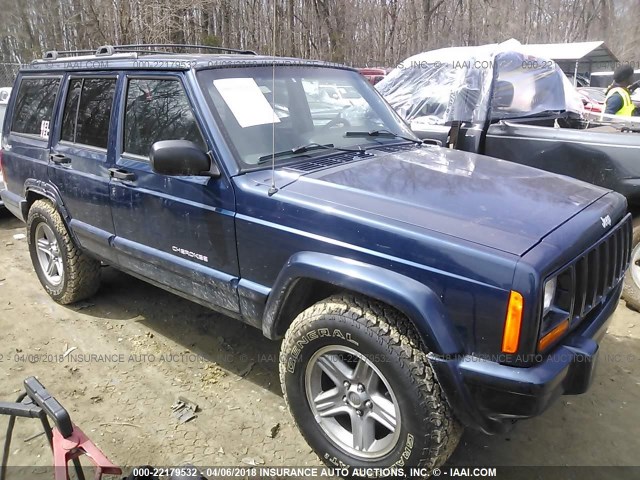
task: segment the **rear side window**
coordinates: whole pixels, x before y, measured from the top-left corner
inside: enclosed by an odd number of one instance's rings
[[[180,81],[167,79],[131,79],[128,84],[124,128],[124,152],[142,156],[148,156],[153,143],[162,140],[176,140],[180,139],[192,141],[205,150],[205,144],[185,92]]]
[[[76,119],[78,106],[82,84],[82,79],[72,79],[70,82],[64,109],[61,136],[61,140],[73,142],[75,141],[75,133]]]
[[[20,84],[15,106],[11,130],[12,132],[37,135],[48,140],[50,130],[53,110],[60,83],[60,78],[23,78]]]
[[[107,148],[109,127],[116,82],[116,78],[84,78],[80,79],[72,79],[70,82],[63,115],[61,140],[102,148]]]

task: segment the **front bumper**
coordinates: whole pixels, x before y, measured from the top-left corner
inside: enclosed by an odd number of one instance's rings
[[[604,335],[611,317],[618,303],[622,287],[621,281],[600,307],[593,310],[570,335],[566,337],[550,352],[544,354],[535,365],[527,368],[510,366],[468,355],[457,358],[444,358],[429,354],[430,361],[439,382],[458,419],[465,425],[491,434],[508,430],[514,420],[534,417],[546,410],[559,396],[584,393],[590,386],[594,373],[598,355],[598,344]]]

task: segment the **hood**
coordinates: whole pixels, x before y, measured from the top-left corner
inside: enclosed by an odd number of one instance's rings
[[[574,179],[490,157],[437,147],[426,146],[421,148],[393,153],[374,152],[374,156],[304,175],[284,187],[287,193],[309,198],[319,205],[330,205],[337,209],[371,217],[378,221],[399,222],[409,226],[441,233],[517,255],[522,255],[549,233],[609,191]]]

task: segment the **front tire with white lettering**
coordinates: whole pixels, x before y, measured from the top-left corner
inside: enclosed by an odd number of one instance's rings
[[[328,466],[356,469],[358,476],[393,476],[401,472],[408,473],[410,467],[434,468],[443,464],[455,449],[463,429],[455,419],[429,364],[424,348],[412,325],[402,314],[382,303],[359,296],[344,294],[330,297],[303,311],[293,322],[286,334],[280,355],[280,378],[286,402],[290,411],[307,442]]]

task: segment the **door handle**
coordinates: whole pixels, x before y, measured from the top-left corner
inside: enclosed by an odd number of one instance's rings
[[[56,153],[51,153],[49,156],[50,161],[57,164],[69,164],[71,163],[71,159],[65,155],[64,154]]]
[[[110,177],[119,180],[129,181],[133,181],[137,178],[135,174],[119,168],[109,168]]]

